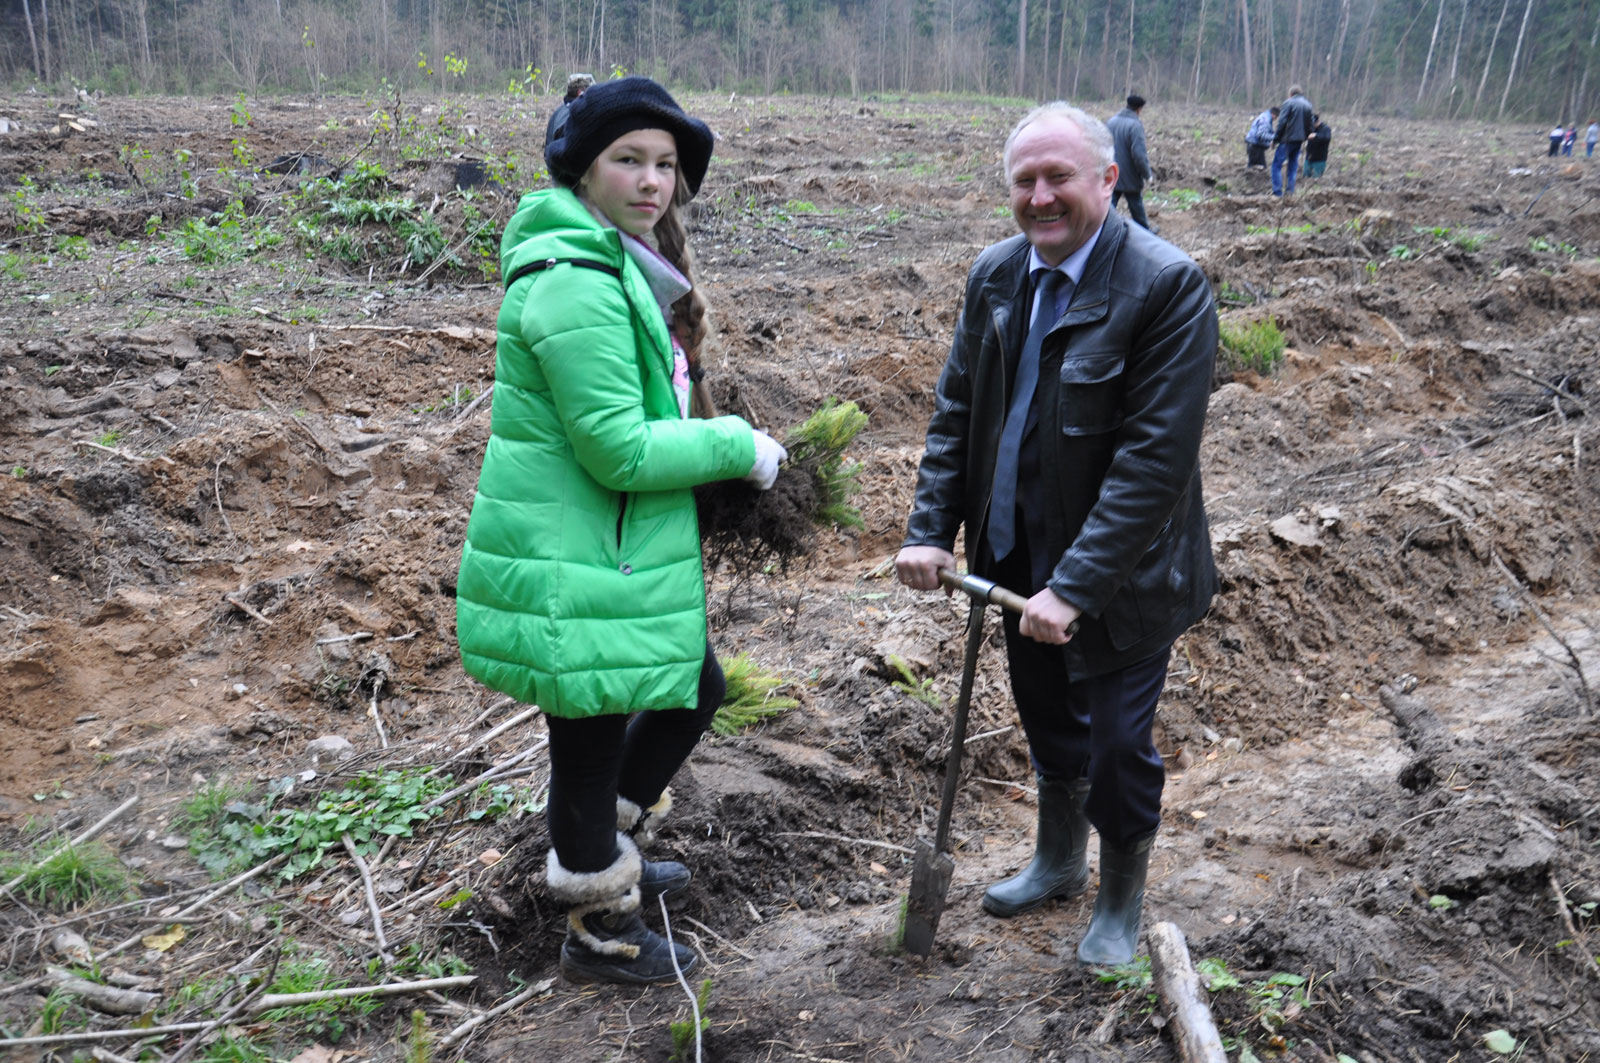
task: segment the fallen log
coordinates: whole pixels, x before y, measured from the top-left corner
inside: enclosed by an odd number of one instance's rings
[[[1210,1012],[1205,992],[1192,965],[1183,932],[1172,922],[1160,922],[1147,930],[1153,982],[1172,1030],[1173,1038],[1183,1063],[1227,1063],[1227,1056]]]

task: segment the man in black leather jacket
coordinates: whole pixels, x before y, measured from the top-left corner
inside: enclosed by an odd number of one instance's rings
[[[964,525],[969,567],[1029,597],[1023,617],[1005,616],[1005,636],[1012,687],[1039,781],[1039,832],[1030,866],[985,893],[983,908],[1003,918],[1088,889],[1087,844],[1090,823],[1101,833],[1101,886],[1078,959],[1094,965],[1128,962],[1136,946],[1150,845],[1159,824],[1164,767],[1150,734],[1173,640],[1205,613],[1217,587],[1198,470],[1198,454],[1219,335],[1208,279],[1182,251],[1108,210],[1117,175],[1107,127],[1078,109],[1056,102],[1029,112],[1012,131],[1004,153],[1012,210],[1022,234],[984,249],[970,272],[963,309],[940,381],[897,575],[911,588],[934,589]],[[1030,389],[1030,346],[1037,354],[1037,383]],[[990,498],[1009,492],[1014,481],[1014,508]],[[1057,266],[1066,281],[1045,278]]]

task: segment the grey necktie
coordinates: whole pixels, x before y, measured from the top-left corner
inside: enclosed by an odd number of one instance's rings
[[[1015,546],[1015,523],[1019,452],[1039,375],[1039,358],[1043,340],[1058,318],[1059,294],[1065,275],[1059,269],[1044,269],[1037,278],[1037,302],[1017,367],[1015,382],[999,446],[992,490],[987,541],[996,560],[1005,558]]]

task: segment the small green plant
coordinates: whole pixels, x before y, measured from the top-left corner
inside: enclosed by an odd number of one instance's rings
[[[864,522],[858,509],[848,503],[861,489],[860,478],[861,462],[844,460],[843,453],[868,421],[868,416],[853,402],[842,402],[831,396],[817,412],[788,434],[789,462],[801,467],[814,466],[819,490],[819,500],[816,516],[818,520],[844,527],[863,528]]]
[[[114,449],[124,436],[120,430],[108,430],[97,437],[96,442],[101,446]]]
[[[1157,997],[1154,989],[1152,969],[1148,956],[1136,956],[1131,962],[1113,967],[1095,969],[1095,975],[1099,981],[1124,994],[1141,996],[1144,1001],[1139,1011],[1147,1013],[1153,1010]]]
[[[1493,238],[1492,234],[1484,233],[1471,233],[1460,231],[1456,231],[1449,237],[1449,241],[1462,250],[1470,253],[1479,251]]]
[[[1207,991],[1213,993],[1240,987],[1242,983],[1229,969],[1223,960],[1216,958],[1203,958],[1195,964],[1197,974],[1205,983]]]
[[[19,235],[31,235],[43,231],[46,226],[42,209],[37,200],[38,187],[29,175],[23,174],[19,180],[18,187],[9,194],[9,200],[13,215],[13,223]]]
[[[1157,195],[1166,207],[1176,210],[1185,210],[1200,203],[1203,197],[1199,190],[1188,188],[1176,188]]]
[[[21,281],[26,279],[27,273],[25,266],[25,260],[20,254],[7,252],[0,256],[0,271],[8,280]]]
[[[816,213],[817,209],[814,203],[810,201],[798,200],[791,199],[785,203],[784,209],[792,214],[797,214]]]
[[[66,910],[82,903],[123,898],[130,889],[131,878],[128,871],[112,851],[100,842],[91,842],[81,846],[65,848],[42,862],[15,853],[0,857],[0,879],[9,880],[20,876],[22,880],[16,890],[27,900],[58,910]]]
[[[1578,247],[1566,242],[1553,242],[1544,236],[1536,236],[1531,239],[1529,244],[1530,250],[1535,252],[1558,253],[1570,258],[1575,257],[1580,253]]]
[[[668,1058],[669,1063],[682,1063],[692,1057],[695,1043],[710,1024],[708,1010],[713,982],[709,977],[702,981],[695,1002],[695,1006],[689,1019],[672,1021],[669,1026],[674,1048]]]
[[[257,802],[236,800],[223,807],[226,814],[210,836],[198,841],[196,855],[201,865],[218,875],[263,861],[284,852],[290,856],[278,873],[288,881],[319,865],[326,851],[349,833],[359,852],[370,856],[384,838],[393,835],[410,837],[414,826],[437,816],[437,809],[424,809],[425,802],[449,786],[449,776],[390,770],[379,774],[363,773],[339,791],[320,794],[310,809],[273,809],[274,795]]]
[[[891,686],[935,708],[941,708],[943,700],[935,689],[932,677],[918,678],[904,659],[895,654],[890,654],[886,661],[900,677],[892,681]]]
[[[1402,261],[1406,261],[1416,257],[1416,254],[1410,246],[1403,244],[1397,244],[1390,248],[1388,252],[1390,257]]]
[[[1458,906],[1458,902],[1447,896],[1442,894],[1434,894],[1429,897],[1428,902],[1430,909],[1437,910],[1448,910]]]
[[[224,1032],[218,1039],[210,1043],[201,1055],[197,1056],[198,1063],[272,1063],[274,1057],[267,1048],[257,1043],[248,1036],[232,1032]]]
[[[516,787],[502,783],[485,783],[476,790],[475,801],[483,804],[469,811],[466,818],[470,820],[497,820],[509,814],[519,818],[524,815],[542,812],[546,802],[533,787]]]
[[[1286,339],[1274,321],[1270,318],[1239,324],[1223,321],[1220,331],[1220,349],[1225,362],[1234,371],[1248,369],[1263,376],[1270,375],[1281,363],[1286,346]]]
[[[796,698],[780,695],[776,692],[788,684],[779,674],[765,671],[748,653],[741,653],[723,662],[726,692],[723,702],[713,717],[712,728],[717,734],[730,737],[740,734],[764,720],[778,715],[798,705]]]
[[[432,1036],[428,1018],[425,1012],[419,1008],[412,1011],[410,1019],[409,1029],[405,1042],[405,1063],[431,1063],[433,1058],[432,1045]]]
[[[379,1006],[379,1001],[370,995],[324,1000],[269,1010],[261,1014],[260,1020],[267,1023],[298,1022],[312,1035],[336,1044],[347,1030],[346,1019],[349,1014],[359,1017],[369,1014]],[[311,993],[346,988],[349,980],[335,977],[329,969],[329,961],[323,957],[302,958],[298,955],[281,963],[275,980],[268,991],[274,994]]]
[[[62,235],[56,238],[55,245],[56,252],[64,257],[77,260],[85,260],[90,257],[91,249],[87,237],[81,236]]]
[[[248,797],[248,788],[227,782],[212,782],[204,785],[188,798],[172,817],[171,827],[190,836],[192,849],[203,839],[212,836],[219,825],[228,816],[229,806]]]
[[[39,1034],[49,1035],[84,1029],[89,1026],[89,1012],[80,1004],[77,996],[57,987],[52,990],[43,1002],[36,1020]]]
[[[1217,301],[1226,304],[1239,306],[1253,304],[1256,300],[1246,291],[1242,291],[1229,282],[1224,281],[1217,290],[1216,297]]]
[[[28,471],[26,467],[22,465],[14,465],[11,470],[11,475],[15,478],[24,479],[28,476]]]
[[[468,962],[448,951],[429,951],[413,941],[407,944],[395,958],[391,971],[396,978],[443,978],[469,974],[473,968]],[[382,960],[375,957],[368,965],[368,974],[375,979],[382,973]]]

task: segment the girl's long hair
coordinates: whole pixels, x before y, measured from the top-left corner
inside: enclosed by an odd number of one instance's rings
[[[659,252],[691,283],[691,290],[672,305],[673,329],[687,356],[693,387],[691,399],[691,415],[701,417],[715,416],[714,404],[704,383],[700,355],[709,330],[707,318],[708,305],[693,277],[694,259],[690,249],[683,214],[692,196],[681,174],[675,185],[673,197],[653,231]]]

